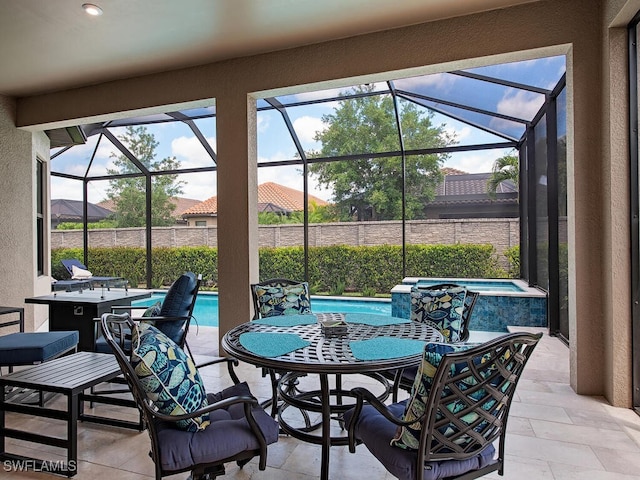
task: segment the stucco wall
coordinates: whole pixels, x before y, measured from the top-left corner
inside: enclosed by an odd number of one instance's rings
[[[36,277],[36,269],[35,178],[36,155],[45,161],[49,157],[49,144],[44,133],[31,134],[15,128],[16,104],[14,100],[0,96],[0,160],[0,201],[2,211],[0,226],[0,269],[2,280],[0,284],[0,305],[25,307],[25,329],[36,330],[44,326],[47,320],[47,307],[25,306],[24,301],[25,297],[50,292],[50,277]]]

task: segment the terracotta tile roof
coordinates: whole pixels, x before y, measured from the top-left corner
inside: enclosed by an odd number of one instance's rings
[[[181,197],[173,197],[169,200],[176,206],[172,216],[178,220],[182,220],[182,214],[188,209],[200,203],[200,200]],[[98,203],[97,205],[108,210],[115,211],[115,202],[109,198]]]
[[[267,182],[262,184],[258,185],[258,203],[262,205],[270,204],[286,211],[303,211],[304,193],[301,191],[272,182]],[[217,214],[217,197],[214,196],[192,207],[183,213],[184,216],[213,215]],[[319,206],[328,205],[329,202],[309,194],[308,198],[310,203],[312,202]]]
[[[195,205],[183,212],[183,216],[213,215],[217,214],[217,196],[213,196],[206,200],[199,203]]]

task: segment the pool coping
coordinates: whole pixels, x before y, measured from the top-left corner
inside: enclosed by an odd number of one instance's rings
[[[410,293],[412,286],[419,280],[427,278],[434,281],[442,281],[442,283],[465,283],[465,281],[482,282],[491,283],[501,281],[513,283],[523,290],[522,292],[483,291],[479,291],[480,296],[494,296],[517,297],[526,297],[547,298],[547,293],[535,287],[530,287],[527,282],[520,279],[488,279],[466,278],[449,278],[427,277],[405,277],[402,281],[403,283],[397,285],[391,289],[391,293],[404,294]]]

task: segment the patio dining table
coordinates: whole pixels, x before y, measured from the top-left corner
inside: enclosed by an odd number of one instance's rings
[[[308,315],[296,315],[265,318],[244,323],[233,328],[223,336],[221,345],[226,352],[242,361],[261,367],[286,373],[279,378],[278,390],[281,401],[277,414],[281,429],[286,433],[303,441],[322,445],[320,480],[329,479],[329,450],[332,445],[348,445],[348,439],[345,435],[331,436],[331,419],[339,421],[342,427],[342,414],[354,404],[343,401],[350,397],[349,390],[342,388],[341,376],[347,374],[367,375],[385,386],[381,399],[387,398],[390,390],[388,382],[380,372],[405,368],[419,364],[425,343],[445,341],[442,334],[434,328],[424,324],[386,315],[347,313],[319,313]],[[284,413],[291,407],[300,410],[306,419],[310,412],[320,413],[320,421],[314,425],[307,423],[302,427],[292,425]],[[317,374],[320,388],[305,392],[291,386],[298,378],[307,374]],[[325,331],[322,325],[334,324],[343,330],[333,334],[331,327]],[[330,388],[329,375],[336,375],[336,388]],[[311,432],[320,428],[320,435]]]

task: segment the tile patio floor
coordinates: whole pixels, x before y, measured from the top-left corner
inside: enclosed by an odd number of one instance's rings
[[[576,395],[569,386],[568,348],[557,339],[545,335],[535,351],[520,382],[510,415],[505,476],[487,475],[487,479],[523,480],[623,480],[640,479],[640,418],[631,410],[611,407],[603,398]],[[153,465],[148,456],[149,440],[146,432],[137,432],[91,424],[80,424],[79,429],[79,460],[77,480],[145,480],[153,478]],[[313,480],[319,478],[320,447],[304,443],[286,436],[281,436],[279,442],[269,447],[268,468],[259,472],[255,459],[241,470],[234,464],[228,465],[226,479],[241,480]],[[356,454],[349,454],[347,447],[332,447],[330,457],[330,478],[337,480],[386,480],[394,478],[386,472],[364,446],[360,446]],[[204,356],[217,354],[217,329],[200,327],[197,336],[195,329],[190,334],[189,342],[199,360]],[[245,364],[237,370],[241,378],[247,380],[256,396],[261,399],[268,398],[270,390],[267,379],[261,377],[259,369]],[[30,454],[32,448],[46,451],[46,459],[62,459],[63,451],[52,447],[40,446],[7,439],[9,450],[13,453]],[[65,477],[42,472],[7,471],[0,463],[0,479],[49,479]],[[211,367],[201,371],[208,388],[229,385],[225,368]],[[58,421],[26,420],[31,431],[65,431]],[[135,418],[131,409],[120,409],[114,414]],[[18,424],[16,414],[7,414],[8,423]],[[486,338],[479,332],[474,332],[471,341]],[[353,381],[365,383],[371,381],[358,375]],[[165,478],[186,479],[187,473]],[[96,409],[105,414],[106,405]]]

